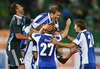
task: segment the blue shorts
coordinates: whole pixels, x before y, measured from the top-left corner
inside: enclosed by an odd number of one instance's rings
[[[80,69],[96,69],[96,63],[91,63],[87,64],[82,64],[80,67]]]
[[[46,67],[42,66],[38,66],[38,69],[57,69],[57,67],[56,66]]]

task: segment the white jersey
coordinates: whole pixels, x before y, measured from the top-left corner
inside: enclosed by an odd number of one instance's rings
[[[73,41],[76,45],[80,47],[80,64],[86,64],[91,63],[95,63],[95,58],[94,45],[94,40],[93,36],[89,31],[85,30],[84,30],[78,34],[77,38]]]

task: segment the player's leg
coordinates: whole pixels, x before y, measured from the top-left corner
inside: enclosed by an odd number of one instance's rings
[[[37,51],[37,46],[35,41],[33,41],[32,53],[33,53],[32,65],[32,69],[37,69],[37,54],[38,56]]]
[[[33,58],[36,58],[36,56],[34,57],[36,50],[35,51],[36,48],[34,46],[33,41],[29,41],[26,47],[25,55],[24,58],[25,68],[28,69],[36,69],[35,66],[35,60],[37,60]],[[33,53],[34,51],[34,55]]]
[[[18,67],[15,63],[14,57],[13,57],[11,49],[9,52],[7,48],[6,53],[7,51],[8,61],[8,68],[6,69],[17,69]]]
[[[31,64],[33,55],[32,54],[32,46],[30,46],[34,44],[32,42],[28,41],[26,47],[25,54],[24,55],[24,59],[25,69],[31,69]]]
[[[23,60],[23,56],[22,56],[20,48],[19,47],[15,50],[16,58],[15,59],[17,60],[19,65],[18,64],[18,69],[25,69],[25,66]],[[14,52],[14,51],[13,50],[13,52]]]
[[[17,48],[15,49],[10,50],[10,53],[8,53],[10,64],[12,66],[9,66],[13,68],[13,66],[16,67],[14,66],[18,66],[18,69],[25,69],[23,59],[20,48],[19,47],[15,47]],[[15,68],[14,67],[14,69],[15,69]]]

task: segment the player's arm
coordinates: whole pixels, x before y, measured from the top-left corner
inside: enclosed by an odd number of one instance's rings
[[[34,57],[33,55],[35,62],[37,60],[38,54],[36,51],[34,52],[33,53]]]
[[[20,33],[16,33],[15,35],[17,39],[28,40],[28,36],[24,36],[24,35]]]
[[[71,41],[73,41],[75,38],[72,37],[67,35],[66,38]]]
[[[67,18],[66,25],[66,26],[62,34],[62,37],[65,38],[67,36],[69,29],[71,22],[70,17],[68,20]]]
[[[39,33],[43,34],[48,30],[49,31],[53,29],[54,27],[54,25],[48,24],[43,24],[42,28],[39,30]]]
[[[12,27],[14,31],[16,38],[22,40],[20,39],[27,40],[28,40],[28,36],[24,36],[22,33],[22,28],[20,24],[18,24],[15,20],[11,21],[13,22],[13,26]]]
[[[31,32],[40,33],[42,33],[46,28],[45,29],[45,24],[40,24],[42,25],[39,25],[36,29],[32,27],[30,29]]]
[[[51,38],[51,41],[52,43],[60,46],[72,48],[72,47],[77,46],[73,43],[65,43],[57,41],[54,37],[52,40]]]
[[[40,32],[35,29],[31,27],[30,30],[32,32],[39,33],[37,32]]]
[[[69,60],[72,55],[78,51],[78,48],[76,46],[72,48],[71,47],[70,51],[64,59],[62,56],[59,58],[58,57],[59,63],[60,61],[63,65],[64,64]]]
[[[56,46],[56,50],[58,54],[59,53],[61,56],[63,53],[62,47],[61,49],[59,46]]]

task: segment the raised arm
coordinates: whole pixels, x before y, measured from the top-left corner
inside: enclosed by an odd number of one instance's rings
[[[69,17],[66,22],[66,26],[62,34],[63,39],[64,38],[67,36],[69,29],[69,25],[70,27],[71,21]]]
[[[62,62],[60,63],[64,64],[69,60],[72,55],[78,51],[78,48],[76,46],[72,48],[71,47],[70,51],[64,59],[62,55],[58,58],[59,62]]]
[[[66,38],[71,41],[73,41],[75,38],[72,37],[67,35]]]

